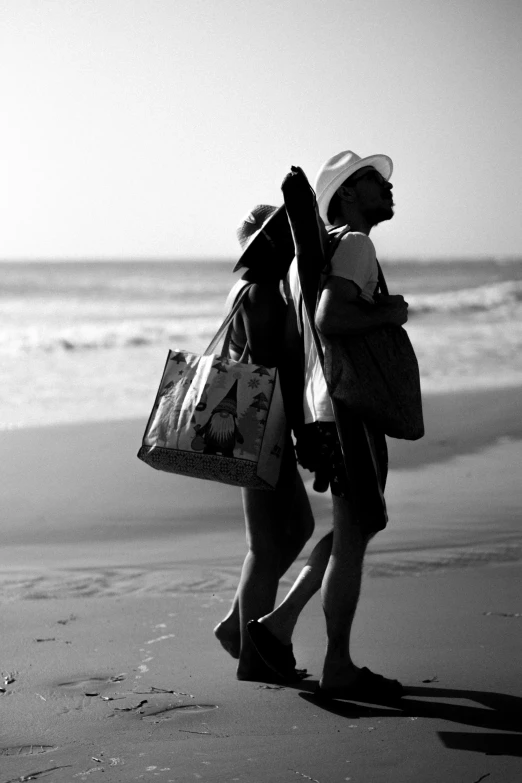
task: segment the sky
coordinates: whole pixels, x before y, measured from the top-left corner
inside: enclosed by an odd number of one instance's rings
[[[394,160],[395,218],[371,232],[382,258],[522,257],[522,46],[522,5],[519,0],[189,0],[0,0],[0,259],[236,258],[239,254],[235,230],[242,217],[257,203],[282,204],[280,185],[290,165],[300,165],[312,182],[323,161],[341,150],[352,149],[362,156],[384,152]]]

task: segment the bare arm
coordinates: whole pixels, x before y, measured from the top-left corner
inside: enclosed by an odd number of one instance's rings
[[[359,296],[359,289],[352,281],[336,276],[330,276],[322,292],[316,314],[316,326],[321,333],[326,336],[363,334],[376,328],[389,324],[402,325],[407,321],[407,305],[402,296],[378,296],[374,305],[364,302]]]

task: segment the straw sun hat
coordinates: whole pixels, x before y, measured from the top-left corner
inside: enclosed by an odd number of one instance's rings
[[[251,269],[255,267],[260,268],[268,264],[272,265],[279,264],[284,277],[295,254],[294,244],[284,205],[278,208],[270,205],[258,205],[244,218],[237,230],[238,239],[243,250],[241,257],[234,267],[234,272],[244,267]]]

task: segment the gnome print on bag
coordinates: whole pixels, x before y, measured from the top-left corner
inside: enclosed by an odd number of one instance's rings
[[[196,429],[199,444],[203,445],[203,453],[230,457],[234,457],[234,449],[237,444],[242,444],[244,439],[237,426],[237,388],[238,384],[237,379],[226,396],[215,406],[207,422],[202,426]]]

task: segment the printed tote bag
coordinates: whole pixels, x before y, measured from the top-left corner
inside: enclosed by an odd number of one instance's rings
[[[234,361],[225,356],[234,317],[249,289],[248,285],[240,293],[232,309],[203,355],[177,350],[170,350],[154,404],[137,457],[155,469],[245,487],[272,490],[278,481],[286,432],[286,424],[277,369]],[[214,350],[224,336],[223,353],[215,355]]]

